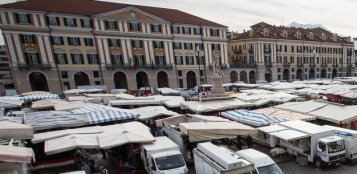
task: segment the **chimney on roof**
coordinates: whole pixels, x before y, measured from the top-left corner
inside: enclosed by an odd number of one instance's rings
[[[245,29],[243,29],[243,32],[245,32]]]

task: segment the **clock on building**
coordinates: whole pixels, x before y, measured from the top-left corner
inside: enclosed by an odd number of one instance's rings
[[[134,12],[130,12],[130,16],[133,18],[137,17],[136,16],[136,13]]]

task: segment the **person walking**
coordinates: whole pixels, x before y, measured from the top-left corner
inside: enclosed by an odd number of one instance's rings
[[[238,150],[242,150],[243,146],[243,144],[239,138],[237,141],[237,146]]]
[[[248,148],[252,148],[253,141],[251,136],[249,134],[246,138],[246,143],[247,141]]]
[[[100,150],[102,154],[102,159],[106,159],[106,153],[104,149],[100,148]]]
[[[107,169],[106,169],[102,166],[99,167],[100,171],[100,174],[109,174]]]

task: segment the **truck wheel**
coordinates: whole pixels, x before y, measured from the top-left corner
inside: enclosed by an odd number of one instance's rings
[[[321,160],[318,158],[317,157],[314,161],[314,164],[316,168],[321,169],[322,164],[321,166]]]

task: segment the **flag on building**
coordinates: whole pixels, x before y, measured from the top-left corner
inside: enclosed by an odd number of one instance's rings
[[[153,58],[152,61],[152,70],[156,69],[155,68]]]
[[[134,63],[130,56],[129,55],[130,64],[132,67],[136,69],[137,68],[137,64]]]

